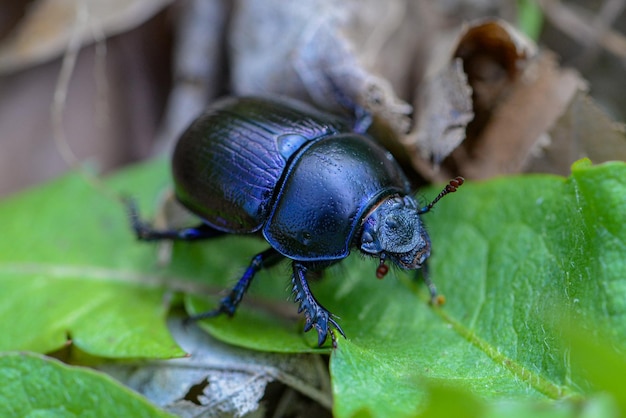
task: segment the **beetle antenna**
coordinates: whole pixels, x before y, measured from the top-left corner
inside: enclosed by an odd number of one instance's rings
[[[450,181],[434,200],[432,201],[426,206],[420,209],[417,213],[421,214],[425,213],[431,210],[434,205],[442,198],[446,195],[450,193],[456,192],[457,190],[465,181],[463,177],[458,176]]]

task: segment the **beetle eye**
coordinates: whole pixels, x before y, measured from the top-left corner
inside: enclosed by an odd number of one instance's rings
[[[395,209],[404,206],[404,202],[402,198],[398,196],[397,196],[390,199],[391,209]]]
[[[311,242],[312,235],[310,232],[306,231],[305,231],[303,232],[302,233],[302,243],[305,245],[309,245]]]
[[[394,217],[389,217],[385,222],[387,227],[391,228],[392,229],[397,229],[399,225],[398,220]]]

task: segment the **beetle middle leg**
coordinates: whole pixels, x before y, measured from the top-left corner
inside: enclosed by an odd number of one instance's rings
[[[194,315],[189,317],[185,322],[195,321],[203,319],[215,317],[224,314],[229,316],[233,316],[238,306],[249,287],[257,272],[262,269],[270,267],[276,264],[285,257],[272,248],[271,248],[254,256],[243,275],[232,289],[229,294],[222,299],[217,309]]]
[[[314,326],[318,334],[318,346],[322,346],[326,339],[329,332],[331,336],[333,348],[337,347],[336,337],[332,328],[329,328],[329,323],[333,327],[345,338],[344,332],[334,319],[332,314],[317,301],[309,288],[306,276],[307,269],[303,264],[296,262],[292,262],[293,272],[292,278],[293,288],[293,292],[295,296],[295,301],[300,303],[298,313],[304,312],[306,322],[304,331],[307,332]]]

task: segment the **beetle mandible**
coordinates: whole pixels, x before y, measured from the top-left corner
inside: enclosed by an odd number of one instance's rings
[[[430,204],[420,208],[412,196],[409,181],[391,154],[366,134],[371,116],[354,108],[356,116],[352,124],[346,119],[322,112],[302,102],[284,98],[229,97],[218,101],[194,121],[180,138],[173,153],[172,166],[175,194],[180,203],[202,220],[200,226],[175,230],[156,230],[140,220],[134,204],[129,203],[132,227],[140,240],[202,240],[226,234],[261,234],[270,245],[269,249],[254,256],[244,274],[216,309],[189,318],[196,320],[224,314],[232,316],[257,272],[287,258],[291,260],[293,293],[306,320],[305,331],[316,328],[320,347],[330,333],[334,347],[337,341],[333,329],[346,336],[332,314],[315,299],[308,285],[306,273],[323,269],[347,257],[353,247],[380,260],[376,273],[379,278],[387,273],[386,259],[403,269],[413,270],[425,266],[432,245],[419,215],[429,211],[437,201],[464,183],[461,177],[452,180]],[[424,277],[434,302],[436,290],[425,271]]]

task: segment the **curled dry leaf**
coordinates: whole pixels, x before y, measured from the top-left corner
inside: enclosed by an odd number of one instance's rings
[[[548,53],[544,53],[528,64],[523,75],[509,90],[506,96],[491,113],[489,119],[475,137],[468,138],[471,142],[454,154],[453,159],[457,166],[462,168],[463,174],[471,178],[486,178],[501,174],[515,173],[525,171],[534,157],[540,154],[539,149],[548,145],[548,131],[564,113],[575,94],[585,88],[583,80],[573,71],[559,68],[553,55]],[[569,170],[569,166],[575,159],[567,159],[565,175]]]
[[[287,2],[280,0],[260,2],[252,0],[243,0],[238,2],[229,38],[231,43],[231,73],[232,87],[235,94],[281,94],[311,101],[324,108],[334,110],[343,107],[338,96],[354,98],[365,108],[386,120],[395,132],[405,132],[409,127],[408,115],[411,111],[411,106],[397,97],[388,81],[377,75],[366,66],[367,57],[376,56],[378,50],[402,19],[402,11],[406,4],[403,0],[395,0],[387,2],[367,1],[350,1],[316,0],[308,2]]]
[[[92,43],[95,39],[99,39],[128,30],[142,23],[169,4],[173,0],[38,0],[32,4],[27,15],[0,46],[0,74],[8,73],[55,58],[64,52],[77,29],[81,44]]]
[[[522,75],[529,62],[536,54],[536,47],[532,41],[506,22],[501,20],[476,21],[469,25],[462,35],[454,52],[453,56],[462,59],[464,68],[473,91],[474,108],[476,115],[475,124],[489,117],[489,113],[507,95],[509,90]]]
[[[500,20],[481,20],[470,24],[458,35],[458,40],[447,47],[450,59],[446,62],[439,60],[432,61],[438,68],[430,68],[420,86],[415,118],[416,122],[414,129],[404,140],[410,150],[415,149],[413,163],[420,173],[431,180],[441,180],[449,177],[450,172],[461,170],[458,164],[450,164],[449,160],[440,168],[440,163],[458,147],[471,149],[474,140],[472,132],[481,131],[495,109],[520,77],[529,60],[535,53],[535,46],[507,23]]]
[[[413,165],[422,176],[434,181],[442,181],[459,174],[471,178],[483,178],[526,171],[549,172],[566,175],[574,161],[583,157],[589,157],[597,163],[626,156],[626,142],[623,131],[600,112],[586,95],[587,84],[575,71],[559,67],[556,57],[548,51],[538,53],[535,45],[507,23],[499,20],[473,22],[460,36],[447,64],[438,66],[420,85],[415,118],[415,128],[403,141],[412,159]],[[587,138],[598,138],[600,133],[603,140],[602,144]],[[457,70],[462,59],[463,71]],[[579,135],[583,130],[589,135]]]
[[[465,138],[466,127],[474,116],[471,99],[472,91],[468,84],[467,77],[462,68],[462,60],[454,59],[450,64],[437,73],[423,85],[419,91],[416,108],[416,129],[404,138],[404,143],[411,154],[419,153],[419,158],[415,158],[413,162],[421,173],[430,173],[428,177],[434,176],[435,171],[439,165]]]

